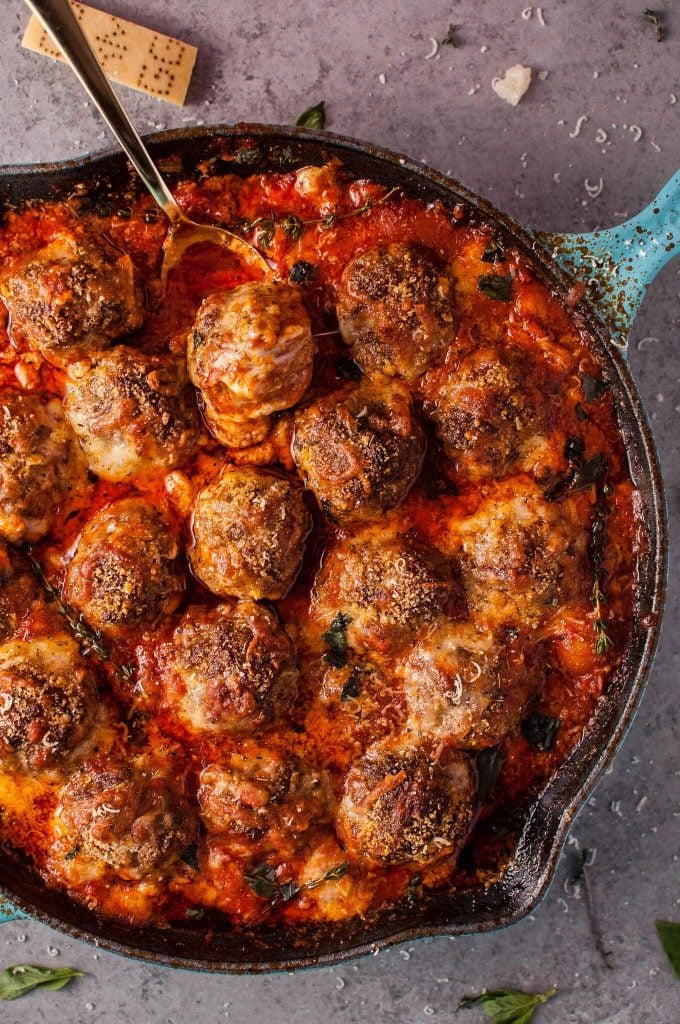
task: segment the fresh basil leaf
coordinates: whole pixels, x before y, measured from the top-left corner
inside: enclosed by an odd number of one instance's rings
[[[585,453],[585,445],[583,439],[578,436],[571,436],[566,439],[563,452],[565,458],[568,462],[578,464],[581,462]]]
[[[552,747],[560,725],[560,719],[536,712],[531,714],[521,722],[521,733],[530,745],[543,751],[549,751]]]
[[[197,844],[192,842],[180,855],[180,859],[191,868],[195,871],[199,871],[199,865],[197,853]]]
[[[83,972],[70,968],[57,968],[53,969],[25,964],[20,964],[6,968],[0,975],[0,1000],[10,1001],[20,997],[37,988],[42,988],[52,991],[56,991],[64,987],[75,977],[83,976]]]
[[[360,683],[360,669],[355,668],[344,684],[341,693],[340,701],[342,702],[359,697],[361,692]]]
[[[291,266],[289,273],[289,279],[292,283],[305,285],[313,281],[316,277],[318,269],[316,265],[303,260],[299,260]]]
[[[347,651],[348,645],[346,633],[346,628],[352,622],[351,617],[340,612],[332,620],[329,630],[324,633],[321,638],[328,648],[323,657],[326,662],[337,668],[343,668],[347,662]]]
[[[476,997],[466,997],[459,1005],[458,1009],[479,1006],[483,1008],[494,1024],[531,1024],[534,1018],[535,1010],[558,993],[558,989],[554,988],[544,993],[527,993],[517,990],[500,990],[486,993]]]
[[[326,121],[325,108],[325,101],[320,101],[319,103],[306,109],[295,121],[295,125],[298,126],[318,130],[322,130],[325,126]]]
[[[243,876],[246,883],[257,896],[263,899],[270,900],[274,899],[277,895],[280,887],[276,879],[276,870],[266,863],[260,863]]]
[[[608,383],[599,378],[587,373],[581,373],[580,376],[585,402],[590,403],[594,402],[597,398],[601,396],[608,387]]]
[[[660,920],[655,922],[657,932],[663,948],[666,955],[677,978],[680,980],[680,922],[671,922]]]
[[[480,292],[497,301],[509,302],[512,290],[512,277],[493,274],[489,274],[480,276],[478,283],[478,288]]]
[[[502,262],[505,258],[505,253],[502,244],[496,238],[491,238],[488,243],[481,257],[481,261],[493,263]]]
[[[605,457],[602,453],[598,453],[577,468],[574,473],[569,490],[572,492],[578,492],[586,489],[601,479],[608,467]]]
[[[335,362],[335,369],[338,376],[345,380],[358,382],[362,378],[363,372],[357,363],[352,359],[347,356],[339,356]]]

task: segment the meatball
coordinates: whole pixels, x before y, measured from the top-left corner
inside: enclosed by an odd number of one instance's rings
[[[17,758],[23,767],[31,771],[51,769],[64,765],[83,745],[93,730],[98,710],[98,697],[94,679],[75,642],[70,636],[64,634],[25,641],[18,640],[0,645],[0,760],[9,756]]]
[[[151,623],[174,610],[181,600],[185,583],[184,575],[178,564],[179,544],[174,531],[164,516],[140,498],[128,498],[115,501],[101,509],[88,523],[80,537],[76,551],[67,568],[64,586],[64,596],[69,603],[80,611],[91,625],[110,635],[120,633],[127,627]]]
[[[33,542],[45,536],[51,527],[58,508],[71,489],[77,491],[83,487],[85,468],[77,443],[63,415],[61,403],[55,398],[44,402],[35,395],[6,390],[0,393],[0,536],[12,543]]]
[[[109,865],[124,877],[134,879],[169,868],[181,853],[196,839],[197,825],[195,814],[184,793],[181,782],[171,778],[143,758],[121,761],[110,758],[97,758],[84,763],[62,792],[59,824],[62,831],[72,837],[78,854]]]
[[[480,623],[493,629],[499,626],[536,625],[554,611],[558,605],[584,593],[587,586],[586,562],[587,532],[580,523],[574,506],[567,500],[558,504],[547,502],[534,484],[523,478],[514,478],[506,486],[502,485],[481,502],[475,514],[463,521],[460,530],[463,581],[471,613]]]
[[[317,617],[326,629],[342,615],[348,646],[357,651],[388,653],[408,643],[415,634],[434,623],[456,599],[459,589],[452,575],[451,566],[438,551],[426,546],[410,533],[400,534],[389,527],[366,527],[351,537],[337,542],[326,551],[314,585],[312,597]]]
[[[424,449],[423,433],[413,414],[408,390],[398,385],[365,382],[356,387],[349,387],[322,398],[296,416],[293,455],[298,468],[326,514],[340,522],[376,519],[402,501],[418,474]]]
[[[206,298],[199,309],[188,342],[188,363],[191,380],[203,395],[206,421],[217,439],[231,447],[244,447],[261,441],[270,430],[272,413],[294,406],[303,396],[311,380],[315,348],[309,316],[296,289],[285,283],[250,282],[227,292],[216,293]]]
[[[519,358],[490,347],[482,347],[465,357],[454,371],[447,373],[444,379],[438,382],[435,399],[428,408],[447,456],[453,460],[458,474],[473,481],[499,477],[507,473],[533,451],[547,423],[546,399],[539,389],[527,382],[527,368]]]
[[[339,287],[337,313],[340,329],[346,343],[353,346],[354,358],[370,376],[376,373],[413,379],[423,373],[443,356],[455,333],[457,320],[454,299],[454,282],[450,272],[433,253],[418,246],[396,243],[370,250],[351,260],[345,268]]]
[[[249,847],[256,843],[261,854],[274,849],[281,855],[283,849],[297,846],[312,824],[326,817],[329,792],[327,779],[320,772],[304,768],[298,758],[264,746],[259,742],[246,742],[240,749],[229,754],[219,763],[210,764],[201,772],[198,796],[202,822],[210,833],[223,836],[237,846]]]
[[[118,338],[140,327],[143,321],[143,296],[130,256],[90,238],[79,239],[69,234],[62,234],[36,253],[23,259],[5,274],[0,284],[0,292],[10,313],[12,334],[21,336],[31,348],[39,351],[52,363],[63,366],[74,360],[102,350]]]
[[[19,628],[22,622],[41,602],[40,589],[33,575],[17,553],[10,550],[4,542],[0,540],[0,644],[12,637]]]
[[[311,528],[311,516],[304,502],[302,491],[287,479],[254,467],[225,467],[216,481],[205,487],[197,497],[192,520],[194,542],[188,553],[194,574],[215,594],[263,599],[280,599],[291,586],[299,570],[306,538]]]
[[[463,752],[449,749],[436,756],[428,747],[404,745],[400,740],[372,745],[348,773],[337,817],[337,830],[340,840],[352,854],[380,864],[428,864],[458,853],[469,833],[477,812],[477,776],[472,760]]]
[[[183,362],[168,355],[147,355],[121,346],[101,356],[95,365],[83,362],[71,366],[66,387],[65,407],[67,416],[80,441],[91,469],[107,481],[123,481],[132,476],[172,470],[182,464],[196,449],[199,431],[198,413]]]
[[[189,607],[169,640],[159,646],[158,658],[166,701],[185,726],[198,733],[235,734],[253,732],[272,724],[289,710],[297,694],[298,671],[293,645],[270,609],[250,601],[221,604],[211,609],[201,606]]]
[[[410,715],[409,726],[415,733],[444,739],[459,748],[478,749],[496,745],[519,723],[524,705],[537,688],[540,678],[519,644],[496,642],[491,634],[478,632],[470,623],[455,624],[446,622],[419,642],[413,649],[404,666],[404,687]]]

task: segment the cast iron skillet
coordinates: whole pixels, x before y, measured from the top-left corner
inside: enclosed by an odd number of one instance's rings
[[[426,895],[416,903],[383,909],[367,920],[300,927],[284,932],[263,928],[254,933],[235,930],[221,922],[208,937],[206,921],[163,929],[133,927],[95,915],[60,892],[49,889],[21,858],[0,850],[0,893],[7,901],[5,920],[28,915],[75,937],[96,942],[101,947],[147,961],[192,969],[225,972],[263,972],[334,963],[421,936],[488,931],[512,924],[533,909],[548,887],[569,826],[597,779],[611,761],[630,724],[647,677],[658,639],[665,586],[666,530],[663,492],[656,452],[647,419],[620,346],[611,342],[632,299],[619,289],[608,298],[618,303],[608,323],[603,305],[599,314],[585,301],[576,306],[574,317],[591,333],[615,401],[629,457],[631,476],[640,494],[642,550],[639,560],[638,599],[632,635],[620,666],[585,738],[522,817],[516,854],[503,878],[486,889]],[[199,161],[217,153],[224,162],[218,169],[238,173],[296,167],[337,156],[352,174],[397,187],[425,201],[440,200],[451,207],[461,202],[518,248],[541,280],[561,297],[566,299],[574,282],[536,238],[462,185],[412,160],[364,143],[330,134],[258,125],[201,127],[160,133],[148,139],[155,158],[180,155],[183,174],[191,173]],[[97,155],[63,163],[0,168],[0,205],[64,196],[84,186],[94,194],[106,189],[136,187],[120,151],[107,151]],[[561,246],[591,257],[599,247],[610,252],[622,238],[620,234],[560,241]],[[245,137],[256,140],[260,153],[257,163],[246,167],[228,159]],[[636,256],[656,257],[660,242],[654,235]],[[644,290],[635,273],[635,260],[628,259],[629,286]]]

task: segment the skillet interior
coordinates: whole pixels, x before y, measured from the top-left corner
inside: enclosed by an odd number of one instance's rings
[[[639,491],[642,538],[635,622],[625,654],[586,736],[525,816],[516,856],[502,880],[480,890],[428,895],[414,904],[384,909],[367,920],[287,930],[285,934],[264,930],[253,933],[218,928],[208,936],[206,922],[163,929],[137,929],[113,920],[103,920],[59,892],[48,889],[27,866],[7,852],[0,851],[0,891],[18,907],[51,926],[120,953],[174,966],[226,972],[264,972],[331,963],[420,936],[493,930],[518,920],[535,906],[550,882],[568,828],[597,778],[611,760],[629,725],[644,686],[658,638],[664,591],[666,560],[666,530],[663,495],[655,449],[642,405],[621,352],[609,340],[609,332],[586,303],[578,304],[574,316],[594,337],[594,347],[610,381],[629,458],[631,476]],[[199,161],[217,153],[226,159],[244,137],[257,139],[262,159],[244,168],[235,162],[224,168],[234,173],[294,167],[338,156],[351,173],[398,187],[426,202],[439,199],[450,206],[464,202],[520,249],[541,280],[564,299],[572,283],[526,231],[463,186],[415,162],[371,146],[329,134],[256,125],[236,125],[163,132],[149,138],[155,157],[181,155],[183,175],[189,174]],[[130,174],[122,154],[108,151],[96,156],[64,163],[0,168],[0,204],[16,204],[28,199],[64,197],[85,185],[91,191],[130,187]]]

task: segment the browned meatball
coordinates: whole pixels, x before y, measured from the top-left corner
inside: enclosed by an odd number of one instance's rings
[[[531,453],[542,443],[541,432],[546,429],[549,412],[545,395],[528,381],[527,367],[518,356],[485,346],[465,357],[456,369],[448,373],[438,384],[436,398],[429,406],[428,411],[434,421],[445,452],[454,462],[459,475],[475,481],[502,476],[526,460],[531,465]]]
[[[423,432],[414,416],[408,391],[403,387],[383,381],[379,383],[364,382],[357,387],[349,387],[322,398],[296,415],[293,454],[298,468],[326,514],[339,521],[369,520],[379,518],[382,513],[396,506],[405,496],[418,473],[424,449]]]
[[[399,740],[373,745],[348,773],[337,819],[337,832],[345,847],[355,855],[380,864],[428,864],[458,853],[471,829],[477,810],[477,778],[473,763],[465,753],[449,749],[437,756],[426,746],[406,746]]]
[[[495,641],[491,634],[478,632],[471,624],[446,622],[424,638],[414,647],[405,664],[403,675],[405,693],[410,714],[408,728],[417,735],[427,735],[443,739],[460,748],[478,749],[496,745],[519,723],[524,706],[539,684],[541,676],[518,643]]]
[[[339,286],[337,312],[341,332],[346,343],[353,346],[354,358],[370,376],[376,373],[412,379],[420,375],[442,357],[455,335],[456,321],[453,279],[450,272],[432,252],[417,246],[395,243],[372,249],[355,258],[346,266]]]
[[[61,831],[73,839],[75,854],[108,864],[124,877],[136,879],[169,868],[180,854],[190,846],[196,837],[197,825],[196,816],[186,797],[180,780],[172,779],[153,765],[149,759],[137,758],[124,762],[111,758],[98,758],[85,763],[64,789],[59,824]]]
[[[32,349],[39,350],[49,361],[61,366],[107,347],[114,340],[140,327],[143,320],[143,297],[133,265],[129,256],[90,238],[79,239],[69,234],[62,234],[36,253],[22,260],[6,273],[0,283],[0,291],[10,313],[12,333],[22,337]]]
[[[272,413],[291,407],[302,398],[311,380],[314,352],[314,344],[309,316],[296,289],[288,284],[259,281],[244,284],[230,291],[210,295],[201,305],[188,340],[187,356],[190,378],[203,395],[207,423],[218,440],[231,447],[243,447],[259,442],[270,430]]]
[[[51,528],[56,511],[71,489],[78,491],[84,484],[85,467],[76,441],[63,415],[61,404],[57,399],[43,401],[35,395],[8,390],[0,393],[0,536],[13,543],[32,542],[44,536]]]
[[[0,540],[0,644],[12,637],[30,612],[40,604],[41,598],[40,589],[34,576],[19,554],[9,549],[5,543]]]
[[[141,498],[127,498],[113,502],[102,509],[90,520],[80,537],[76,551],[67,568],[64,586],[64,595],[69,603],[82,612],[89,624],[113,636],[128,627],[151,623],[174,610],[181,600],[185,583],[184,575],[178,563],[179,545],[175,532],[165,517]]]
[[[217,605],[214,609],[197,606],[188,608],[171,639],[160,646],[158,657],[166,701],[185,725],[195,732],[234,734],[252,732],[272,724],[290,709],[297,693],[298,670],[293,645],[270,609],[250,601]]]
[[[439,552],[423,544],[411,534],[399,534],[390,526],[366,527],[352,537],[337,542],[326,551],[314,585],[312,597],[317,619],[327,629],[339,613],[346,619],[346,634],[349,647],[355,650],[387,653],[407,644],[417,633],[437,620],[459,595],[459,589],[452,575],[451,566]]]
[[[323,773],[310,768],[305,769],[299,759],[253,741],[246,740],[239,750],[229,754],[221,762],[208,765],[201,773],[198,798],[202,821],[209,832],[228,838],[236,847],[257,845],[260,855],[269,849],[281,852],[299,843],[312,825],[326,817],[329,798],[328,782]]]
[[[100,357],[95,365],[83,362],[72,365],[67,379],[65,403],[66,414],[79,439],[91,469],[105,480],[118,481],[155,472],[165,472],[180,466],[195,450],[199,432],[198,413],[183,361],[167,355],[146,355],[129,348],[120,346]]]
[[[299,570],[306,538],[311,528],[311,516],[304,502],[302,491],[287,479],[254,467],[225,467],[218,479],[200,492],[196,501],[192,522],[194,542],[188,553],[193,571],[217,595],[274,599],[281,598],[291,586]]]
[[[492,629],[506,625],[524,625],[535,626],[553,612],[559,604],[587,591],[586,559],[587,536],[570,501],[551,503],[544,499],[538,487],[526,478],[516,477],[499,487],[482,502],[474,515],[465,520],[460,527],[463,580],[470,608],[475,619]]]
[[[35,771],[55,768],[67,762],[90,735],[97,717],[98,699],[94,679],[72,638],[64,634],[25,641],[18,640],[0,645],[0,760],[9,756],[15,757],[28,770]]]

